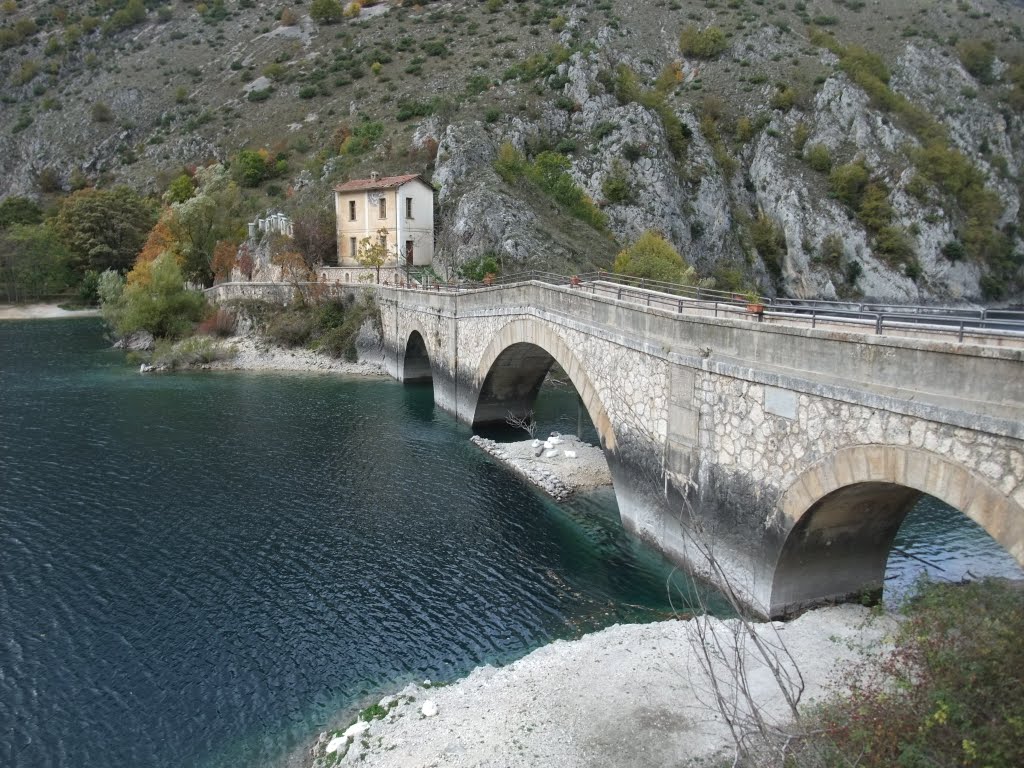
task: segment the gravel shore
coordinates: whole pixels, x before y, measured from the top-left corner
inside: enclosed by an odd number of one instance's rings
[[[564,500],[576,492],[611,484],[611,479],[606,460],[601,448],[584,442],[572,435],[554,435],[550,438],[506,443],[501,443],[477,436],[470,438],[473,443],[517,474],[558,500]]]
[[[358,362],[350,362],[331,357],[318,352],[302,348],[287,349],[266,344],[259,341],[251,336],[239,336],[229,338],[221,342],[224,346],[235,348],[236,354],[230,359],[211,363],[209,368],[222,370],[327,372],[360,375],[382,376],[386,374],[379,356],[362,356]]]
[[[99,309],[69,310],[62,309],[58,305],[37,303],[37,304],[16,305],[0,304],[0,320],[43,319],[78,317],[91,317],[99,315]]]
[[[314,767],[354,764],[375,768],[424,768],[428,766],[630,768],[691,765],[732,756],[729,729],[713,703],[709,679],[699,663],[700,625],[731,645],[736,638],[737,620],[696,619],[639,625],[617,625],[574,641],[556,641],[503,668],[481,667],[459,682],[441,688],[412,685],[380,702],[387,715],[339,732],[324,732],[311,751]],[[810,611],[792,622],[755,624],[757,634],[775,645],[784,643],[804,679],[803,704],[823,696],[845,667],[868,654],[880,654],[896,625],[892,616],[875,616],[861,606],[846,605]],[[775,678],[753,652],[748,640],[741,654],[754,698],[770,722],[788,723],[790,714]],[[719,680],[734,679],[722,670],[739,667],[735,658],[718,664]]]

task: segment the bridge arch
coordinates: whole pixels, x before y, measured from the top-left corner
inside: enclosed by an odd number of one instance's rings
[[[433,371],[431,358],[423,335],[420,330],[414,328],[409,333],[404,346],[404,352],[402,356],[402,365],[398,378],[404,383],[433,382]]]
[[[779,616],[823,600],[840,600],[867,593],[880,594],[890,547],[907,513],[923,494],[931,495],[966,514],[1024,566],[1024,508],[977,475],[949,458],[913,448],[881,445],[862,445],[845,448],[808,469],[783,494],[778,505],[784,521],[785,536],[772,579],[770,615]]]
[[[616,449],[616,439],[608,413],[581,360],[552,328],[536,320],[525,318],[511,321],[502,327],[483,352],[474,379],[477,395],[473,410],[472,424],[503,423],[509,411],[521,416],[529,411],[553,362],[557,362],[568,375],[588,413],[606,451]]]

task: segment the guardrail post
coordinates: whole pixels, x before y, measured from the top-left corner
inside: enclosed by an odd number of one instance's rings
[[[681,298],[678,302],[678,312],[681,313],[683,312],[683,301]]]
[[[958,337],[958,342],[963,342],[964,336],[964,328],[965,324],[964,320],[961,320],[960,323]]]
[[[883,318],[881,314],[876,314],[876,334],[881,335],[882,333]]]
[[[617,300],[621,300],[622,296],[622,289],[620,285],[617,289],[617,293],[616,298]]]

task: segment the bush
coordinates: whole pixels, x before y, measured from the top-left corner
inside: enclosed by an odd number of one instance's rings
[[[893,216],[893,210],[888,201],[888,191],[882,183],[872,182],[865,187],[858,210],[858,217],[867,229],[873,232],[877,232],[891,223]]]
[[[617,159],[613,161],[611,170],[602,183],[602,193],[607,202],[614,204],[628,202],[631,197],[631,187],[629,177],[625,168]]]
[[[944,244],[941,250],[942,255],[949,260],[954,262],[962,260],[966,254],[963,246],[960,242],[953,240]]]
[[[679,47],[683,55],[698,58],[714,58],[721,54],[728,46],[724,32],[720,29],[712,26],[700,31],[693,25],[687,25],[680,34]]]
[[[892,766],[1024,766],[1024,643],[1019,642],[1024,630],[1024,590],[994,579],[966,584],[924,584],[904,609],[906,618],[897,631],[893,652],[879,665],[852,674],[843,687],[851,692],[828,701],[815,711],[813,733],[802,752],[824,756],[828,764],[845,765],[844,756],[855,756],[863,768],[888,768]]]
[[[227,337],[234,334],[237,323],[237,319],[233,312],[227,309],[221,308],[217,308],[214,312],[201,322],[197,329],[197,333],[203,335],[221,337]]]
[[[478,282],[482,281],[487,274],[496,275],[501,273],[500,265],[496,259],[493,253],[488,252],[475,259],[468,260],[459,267],[459,275],[465,279]]]
[[[830,152],[826,146],[820,143],[809,146],[806,155],[808,163],[813,170],[824,173],[830,171],[832,164],[832,160]]]
[[[158,341],[151,362],[154,366],[172,369],[185,368],[198,365],[205,365],[218,360],[228,359],[234,356],[236,350],[216,343],[207,336],[195,336],[176,342],[165,340]]]
[[[982,83],[989,83],[993,81],[992,69],[995,59],[994,45],[989,41],[973,39],[960,42],[957,46],[957,50],[961,63],[970,74]]]
[[[506,141],[499,146],[494,166],[497,173],[506,183],[512,183],[521,177],[526,165],[526,161],[522,154],[516,149],[512,143]]]
[[[829,184],[831,195],[852,209],[856,210],[860,206],[861,198],[870,178],[869,170],[861,159],[835,168],[829,175]]]
[[[621,251],[616,257],[613,268],[616,273],[647,279],[692,285],[700,283],[693,267],[686,264],[682,257],[671,244],[660,233],[647,229],[636,242]]]
[[[843,241],[839,234],[835,233],[831,233],[821,240],[818,251],[817,261],[827,267],[835,269],[839,268],[845,252]]]
[[[313,328],[312,319],[308,312],[300,310],[292,310],[278,314],[271,319],[267,326],[265,334],[270,341],[278,345],[290,348],[305,345],[310,339]]]

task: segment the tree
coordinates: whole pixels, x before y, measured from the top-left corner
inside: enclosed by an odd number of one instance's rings
[[[658,232],[646,230],[635,243],[621,251],[616,257],[613,268],[615,273],[648,279],[692,285],[705,284],[699,280],[693,267],[685,263],[682,257],[668,241]]]
[[[313,0],[310,9],[309,14],[312,19],[319,24],[331,24],[341,21],[343,17],[343,9],[341,3],[336,0]]]
[[[104,316],[110,318],[118,332],[125,335],[140,330],[148,331],[157,337],[179,338],[188,334],[195,323],[201,320],[206,306],[206,300],[202,293],[186,289],[181,268],[170,253],[164,253],[153,261],[141,262],[129,273],[123,291],[117,299],[112,312],[104,306]]]
[[[389,231],[385,228],[380,228],[376,238],[369,236],[362,239],[357,250],[356,260],[364,266],[374,268],[376,272],[376,282],[380,284],[380,268],[388,259],[391,255],[387,246],[387,235]]]
[[[38,203],[28,197],[10,196],[0,202],[0,231],[16,224],[24,224],[28,225],[39,224],[42,220],[42,210]]]
[[[68,287],[67,252],[59,237],[47,224],[15,224],[0,231],[0,278],[7,301],[15,302],[36,299],[54,294]]]
[[[169,225],[181,249],[183,274],[191,282],[207,286],[211,285],[213,280],[213,255],[217,243],[222,240],[240,239],[240,194],[237,186],[230,178],[225,168],[219,164],[197,170],[196,175],[198,186],[195,194],[185,202],[172,204],[171,208],[173,216]]]
[[[109,190],[85,189],[71,194],[62,203],[55,221],[56,229],[71,253],[73,268],[80,272],[90,269],[101,271],[110,268],[121,271],[130,267],[146,239],[147,235],[157,218],[156,211],[152,204],[126,187],[119,187]]]
[[[337,238],[333,211],[323,206],[314,205],[299,210],[293,217],[292,235],[294,246],[310,267],[326,264],[333,264],[337,262]]]
[[[164,194],[164,200],[168,203],[182,203],[189,199],[194,193],[196,186],[194,178],[187,173],[183,173],[171,182]]]
[[[211,265],[215,281],[223,282],[229,279],[232,271],[238,263],[236,257],[238,249],[238,242],[223,240],[217,243],[215,247]]]

